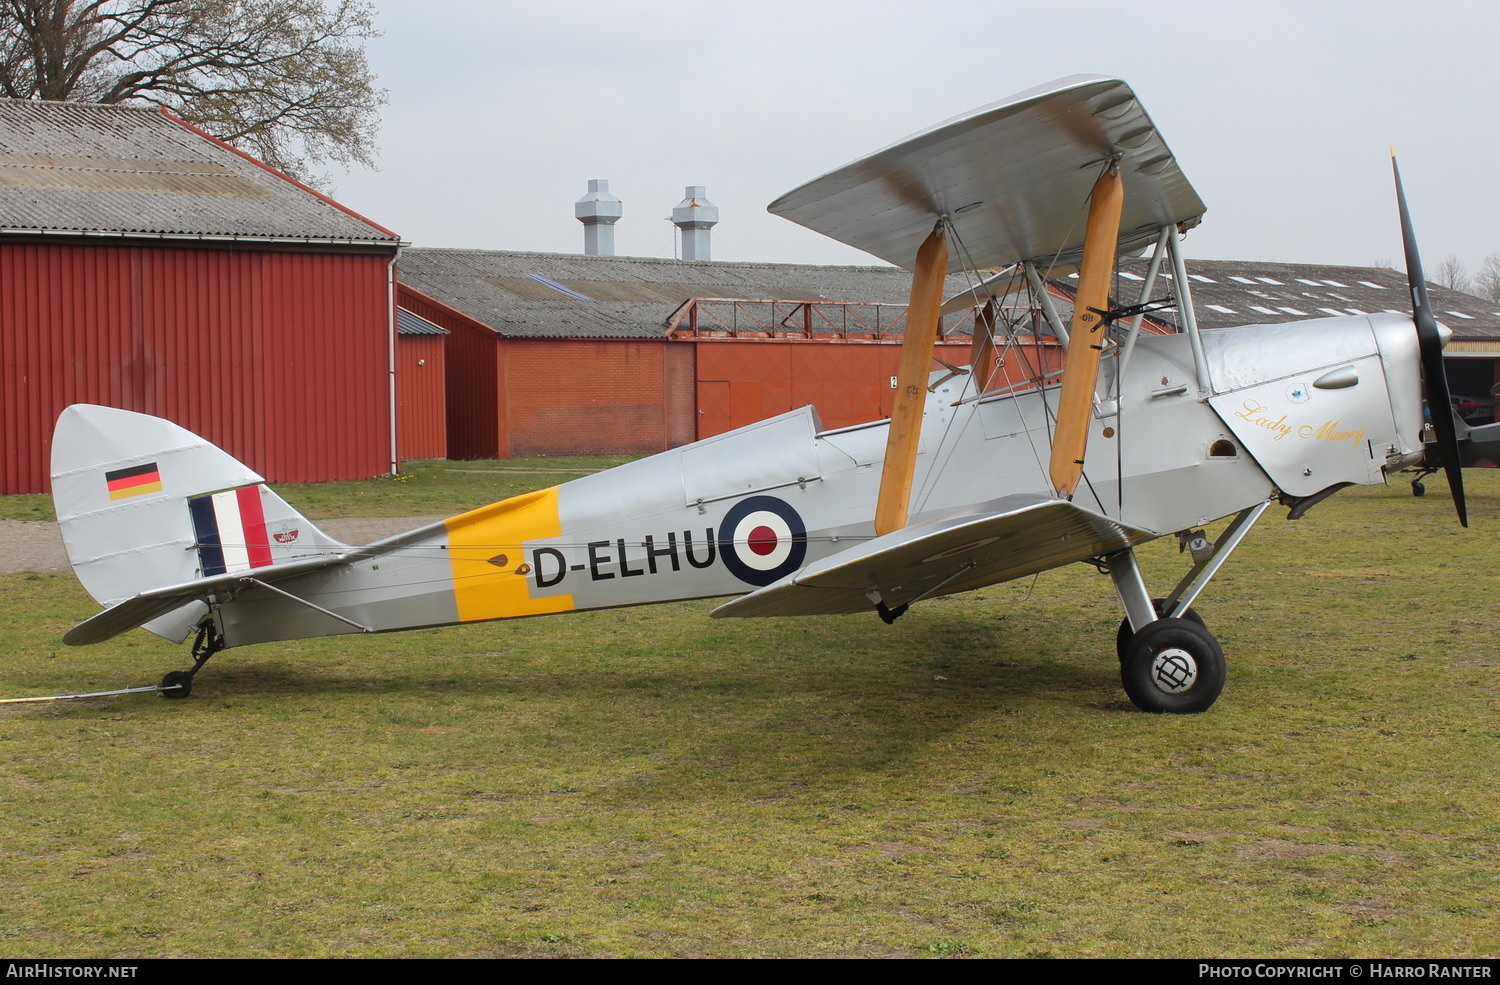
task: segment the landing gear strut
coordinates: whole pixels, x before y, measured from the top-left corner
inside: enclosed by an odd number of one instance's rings
[[[1129,618],[1124,618],[1117,633],[1117,654],[1123,664],[1126,657],[1127,647],[1135,633]],[[1206,628],[1206,624],[1196,610],[1190,607],[1178,614],[1180,618],[1186,619]],[[1157,598],[1152,600],[1157,616],[1166,617],[1166,603],[1164,599]]]
[[[1264,502],[1239,512],[1213,545],[1166,598],[1152,598],[1131,548],[1104,557],[1126,615],[1116,637],[1122,685],[1135,707],[1148,712],[1182,714],[1203,712],[1213,705],[1222,690],[1226,675],[1225,657],[1219,643],[1190,606],[1270,503]]]
[[[193,667],[186,671],[173,671],[166,674],[158,686],[160,696],[167,699],[185,699],[190,695],[195,675],[214,654],[225,648],[224,640],[217,632],[211,620],[207,620],[201,625],[192,647],[191,654],[195,661]]]

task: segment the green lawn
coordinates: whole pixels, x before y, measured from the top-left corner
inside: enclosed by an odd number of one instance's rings
[[[1162,718],[1133,712],[1119,687],[1112,639],[1120,617],[1107,579],[1084,566],[919,606],[890,628],[873,616],[715,622],[701,602],[371,637],[257,646],[216,656],[186,702],[144,696],[0,707],[0,955],[924,956],[1493,955],[1500,949],[1500,706],[1495,609],[1500,472],[1468,472],[1472,529],[1458,529],[1440,477],[1423,500],[1399,486],[1343,492],[1293,524],[1275,507],[1197,605],[1229,654],[1229,685],[1207,715]],[[183,651],[141,631],[93,648],[63,648],[60,634],[95,610],[69,574],[0,576],[1,697],[149,684],[186,663]],[[411,479],[280,490],[312,516],[456,512],[515,475],[472,475],[435,462]],[[1167,588],[1186,564],[1170,542],[1143,551],[1148,580]],[[524,488],[567,476],[520,476]]]

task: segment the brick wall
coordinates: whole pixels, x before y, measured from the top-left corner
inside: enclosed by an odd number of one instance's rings
[[[900,357],[900,343],[830,343],[790,341],[698,341],[694,343],[698,358],[697,438],[705,438],[810,404],[816,407],[825,430],[865,423],[888,416],[894,399],[889,378],[897,373]],[[956,366],[968,362],[970,342],[941,343],[936,346],[937,357]]]
[[[812,403],[828,429],[877,420],[889,414],[892,395],[889,380],[899,364],[900,342],[822,342],[771,340],[603,340],[498,338],[492,329],[402,284],[400,305],[451,331],[446,346],[448,456],[454,459],[604,453],[655,453]],[[937,357],[957,366],[969,361],[968,340],[938,345]],[[1041,362],[1055,364],[1049,351]]]
[[[668,351],[677,345],[655,340],[541,340],[509,339],[502,344],[506,351],[504,394],[508,409],[510,454],[516,457],[537,454],[562,455],[619,452],[653,453],[668,448],[669,435],[681,437],[685,397],[690,395],[691,371],[684,356]],[[669,408],[679,418],[668,427]]]

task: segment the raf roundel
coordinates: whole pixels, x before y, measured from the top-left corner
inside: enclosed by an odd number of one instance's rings
[[[806,527],[796,510],[782,500],[769,496],[754,496],[737,503],[725,516],[718,530],[718,545],[726,568],[737,578],[752,585],[766,586],[800,568],[806,556]]]

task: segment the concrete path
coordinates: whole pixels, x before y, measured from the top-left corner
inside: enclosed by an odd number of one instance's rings
[[[69,567],[64,547],[56,524],[49,521],[28,521],[0,519],[0,574],[23,572],[66,571]],[[312,520],[318,527],[334,538],[350,544],[365,544],[445,518],[440,516],[389,518],[359,518]]]

